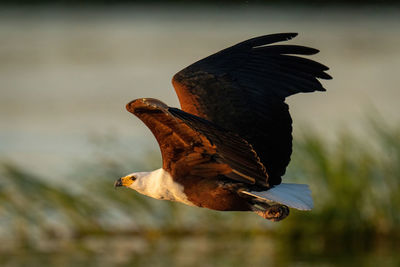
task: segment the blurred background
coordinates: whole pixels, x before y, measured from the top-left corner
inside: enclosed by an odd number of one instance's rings
[[[223,1],[215,2],[186,1],[160,1],[132,3],[117,1],[9,1],[0,3],[0,266],[114,266],[318,266],[353,265],[374,266],[400,266],[400,117],[399,106],[400,62],[400,5],[395,1],[295,1]],[[315,208],[312,212],[292,211],[288,218],[278,223],[269,222],[254,214],[237,212],[225,213],[190,207],[175,203],[153,200],[127,189],[114,190],[113,183],[117,178],[134,171],[148,171],[161,167],[161,159],[156,141],[144,124],[124,110],[126,102],[141,97],[155,97],[172,106],[180,106],[170,81],[174,74],[191,63],[219,50],[251,37],[278,32],[298,32],[299,36],[289,43],[318,48],[321,52],[312,58],[330,67],[329,73],[335,79],[323,82],[328,92],[296,95],[287,99],[294,122],[294,151],[291,164],[284,178],[286,182],[309,183],[313,192]]]

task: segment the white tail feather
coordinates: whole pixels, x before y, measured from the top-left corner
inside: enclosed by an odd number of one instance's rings
[[[304,184],[283,183],[278,185],[266,191],[256,192],[258,191],[244,192],[251,195],[271,201],[277,202],[296,209],[301,210],[311,210],[313,207],[313,202],[310,189],[309,189],[308,185]]]

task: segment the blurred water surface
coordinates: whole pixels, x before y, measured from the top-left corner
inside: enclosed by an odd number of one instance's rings
[[[399,8],[385,8],[344,9],[336,8],[276,8],[244,6],[224,8],[198,7],[135,6],[104,9],[67,9],[53,8],[31,9],[1,9],[0,14],[0,158],[13,160],[42,174],[65,172],[70,163],[91,156],[92,139],[104,135],[115,136],[121,143],[120,148],[138,155],[144,151],[158,149],[153,138],[143,124],[124,110],[124,105],[130,100],[141,97],[155,97],[173,106],[179,105],[170,81],[174,73],[201,58],[235,43],[254,36],[278,32],[300,32],[299,36],[290,42],[318,48],[322,51],[313,58],[329,66],[333,80],[324,83],[329,92],[294,96],[288,99],[295,125],[295,135],[299,125],[316,128],[325,135],[334,136],[336,131],[344,127],[357,130],[365,112],[377,111],[390,121],[398,121],[400,114],[398,107],[400,77],[398,70],[400,63],[400,23]]]

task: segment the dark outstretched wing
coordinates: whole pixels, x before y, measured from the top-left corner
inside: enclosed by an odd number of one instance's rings
[[[179,110],[170,107],[158,100],[149,98],[135,100],[127,104],[127,110],[137,116],[145,123],[155,136],[159,144],[163,161],[163,168],[169,172],[174,176],[183,177],[190,175],[195,175],[205,178],[220,175],[226,176],[237,181],[264,186],[268,187],[267,180],[268,177],[265,170],[259,160],[257,155],[248,143],[236,135],[225,131],[205,120]]]
[[[317,53],[317,49],[293,45],[268,45],[276,42],[289,40],[296,36],[296,33],[284,33],[257,37],[243,42],[223,50],[199,61],[182,70],[174,76],[172,81],[181,104],[182,110],[208,120],[221,127],[237,134],[249,142],[257,153],[269,175],[269,181],[270,185],[279,184],[289,162],[292,149],[292,122],[287,105],[284,101],[286,97],[301,92],[325,91],[317,78],[328,79],[332,78],[325,72],[329,68],[319,63],[296,55],[311,55]]]
[[[269,182],[268,175],[256,152],[251,145],[247,141],[240,137],[235,133],[226,130],[205,119],[196,116],[175,108],[169,108],[168,110],[170,113],[184,122],[194,130],[205,136],[216,148],[217,154],[216,161],[228,164],[231,168],[232,172],[224,175],[232,179],[258,185],[265,187],[270,187]]]

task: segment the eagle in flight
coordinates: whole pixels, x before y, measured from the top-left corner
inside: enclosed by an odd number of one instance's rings
[[[136,99],[126,105],[127,110],[143,121],[157,139],[162,155],[162,168],[149,172],[136,172],[116,180],[115,187],[124,186],[135,190],[142,194],[158,199],[177,201],[188,205],[202,207],[222,211],[252,211],[266,219],[278,221],[288,217],[289,207],[301,210],[312,210],[313,202],[308,185],[302,184],[280,183],[292,154],[292,123],[285,97],[302,92],[326,91],[318,79],[332,79],[327,73],[328,67],[299,55],[315,55],[318,50],[304,46],[273,44],[294,38],[298,33],[280,33],[256,37],[227,48],[196,62],[174,75],[172,82],[180,102],[181,109],[170,107],[157,99],[147,98]]]

